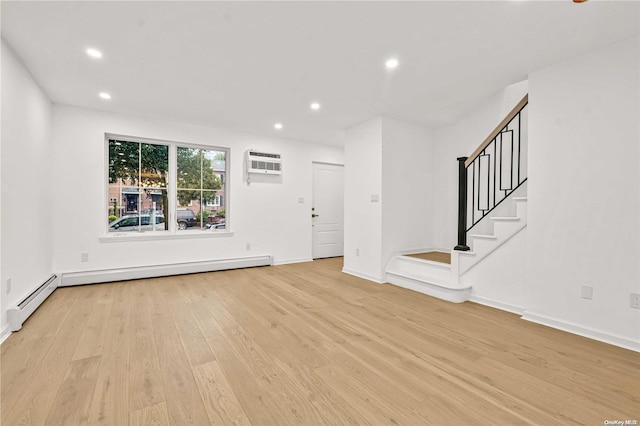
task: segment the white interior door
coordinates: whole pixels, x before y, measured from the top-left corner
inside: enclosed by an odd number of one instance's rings
[[[313,163],[313,193],[312,216],[313,242],[312,255],[314,259],[340,256],[344,255],[344,167],[339,165]]]

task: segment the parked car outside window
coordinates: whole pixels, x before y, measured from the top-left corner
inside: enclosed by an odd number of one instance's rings
[[[178,209],[177,214],[178,230],[184,230],[188,228],[188,227],[192,227],[196,225],[198,221],[195,214],[192,210],[188,209]]]
[[[110,223],[108,229],[109,232],[145,231],[160,230],[164,230],[164,226],[158,226],[164,223],[164,216],[160,213],[155,214],[156,226],[152,226],[151,221],[151,215],[147,214],[137,215],[132,215],[124,216]]]

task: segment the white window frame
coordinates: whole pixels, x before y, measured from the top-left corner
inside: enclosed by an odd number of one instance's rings
[[[168,204],[166,208],[169,223],[167,231],[108,232],[108,223],[104,226],[103,236],[99,237],[100,242],[134,241],[164,239],[203,238],[232,236],[234,232],[230,230],[229,212],[230,208],[228,195],[230,191],[229,170],[231,151],[229,147],[214,146],[139,137],[110,133],[104,133],[104,140],[104,192],[102,198],[103,212],[108,211],[109,205],[108,201],[109,187],[109,140],[115,139],[130,142],[169,146],[169,155],[167,192]],[[176,214],[178,205],[177,198],[177,147],[221,151],[225,152],[226,167],[222,193],[225,198],[225,218],[226,228],[222,230],[191,230],[186,232],[182,231],[178,232]],[[104,222],[104,217],[99,218]]]

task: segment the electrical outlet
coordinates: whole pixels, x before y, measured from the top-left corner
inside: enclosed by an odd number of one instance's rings
[[[8,278],[6,281],[6,294],[9,294],[11,291],[12,286],[12,282],[11,278]]]
[[[251,245],[250,243],[246,243],[246,250],[251,250]]]
[[[631,308],[633,308],[640,309],[640,294],[636,293],[631,293],[630,296],[630,304]]]
[[[593,297],[593,288],[594,287],[590,286],[583,285],[581,288],[581,298],[591,300]]]
[[[360,252],[359,248],[356,248],[355,252],[356,256],[360,256]]]
[[[89,253],[81,253],[81,262],[88,262],[89,260]]]

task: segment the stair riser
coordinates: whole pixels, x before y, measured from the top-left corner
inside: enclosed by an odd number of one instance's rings
[[[451,275],[450,265],[439,267],[433,265],[408,261],[406,261],[400,258],[397,258],[389,265],[388,270],[390,270],[405,274],[414,275],[423,275],[442,280],[448,280]]]
[[[493,250],[496,244],[496,240],[492,239],[484,239],[474,238],[472,242],[472,250],[479,256],[483,256]]]
[[[471,288],[448,288],[418,281],[413,279],[400,276],[394,274],[388,273],[387,277],[387,281],[392,284],[431,296],[435,297],[455,303],[461,303],[469,300],[471,292]]]
[[[494,221],[494,231],[493,235],[498,239],[496,240],[502,240],[509,237],[519,230],[523,226],[524,222],[520,221]]]

